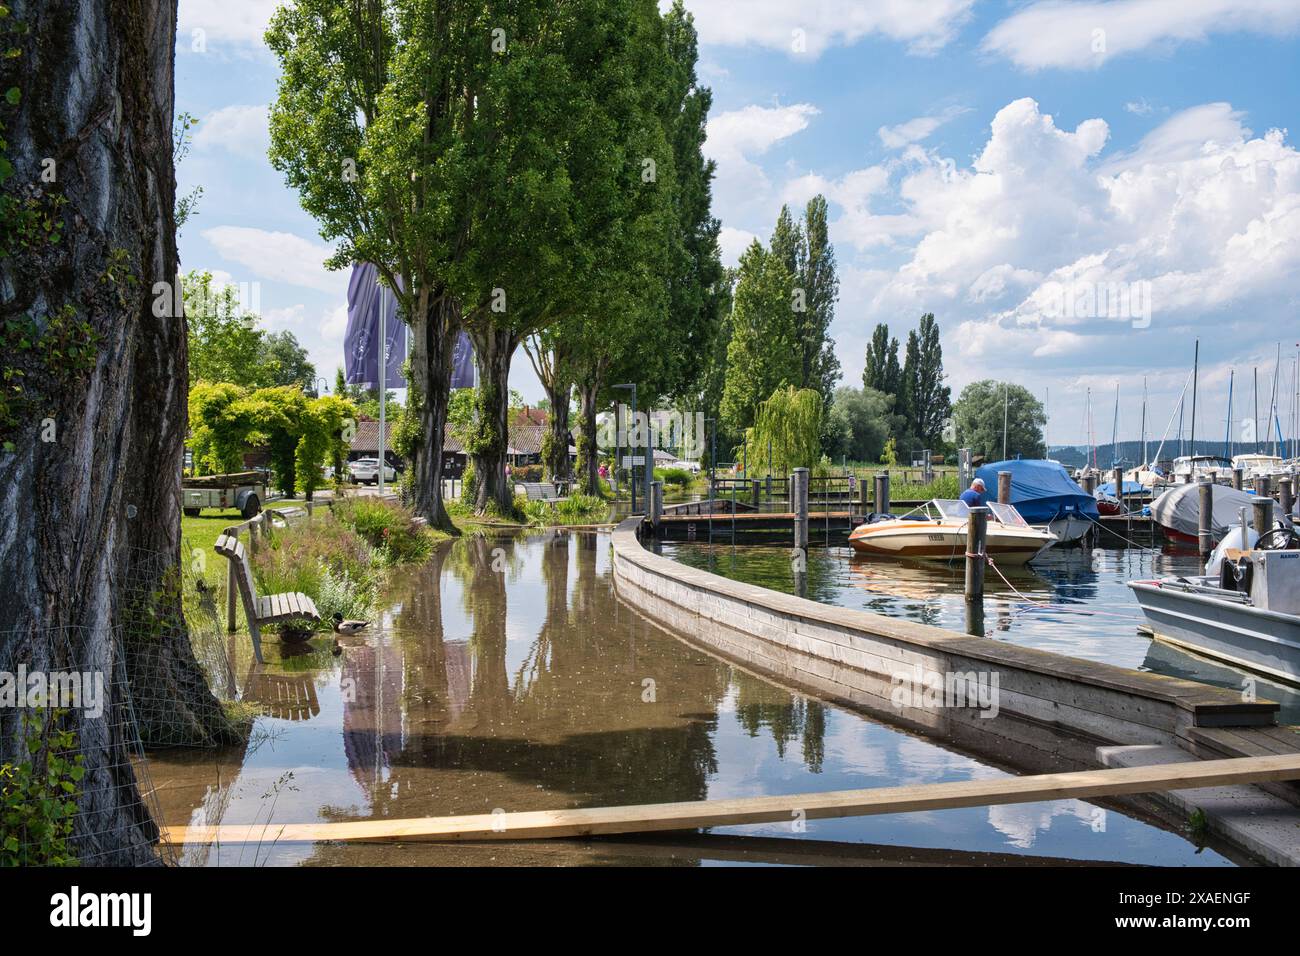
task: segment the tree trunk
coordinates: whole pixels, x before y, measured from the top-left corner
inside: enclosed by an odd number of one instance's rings
[[[478,413],[479,417],[470,451],[477,479],[476,514],[484,514],[492,504],[504,515],[513,509],[512,491],[507,476],[508,449],[509,375],[511,360],[518,342],[512,331],[490,324],[486,330],[478,329],[471,331],[480,386]]]
[[[76,736],[87,772],[82,782],[73,848],[83,863],[126,865],[151,861],[157,831],[138,794],[130,757],[135,741],[211,744],[237,737],[194,660],[180,607],[180,477],[186,421],[186,332],[183,314],[154,304],[172,304],[177,273],[173,215],[175,188],[172,153],[174,2],[124,4],[104,0],[13,0],[7,23],[22,23],[28,32],[10,35],[23,54],[4,61],[0,86],[21,90],[20,103],[0,109],[14,174],[3,188],[54,221],[60,239],[14,243],[15,220],[0,221],[0,241],[14,252],[0,264],[0,319],[35,321],[35,348],[3,351],[7,371],[21,371],[25,389],[18,415],[2,423],[7,449],[0,452],[0,575],[6,595],[0,606],[0,670],[75,671],[103,677],[106,700],[102,720],[74,707],[63,720]],[[0,713],[0,760],[17,750],[16,715]],[[142,601],[151,613],[149,630],[139,628]],[[128,685],[135,699],[135,721],[131,720]]]
[[[398,449],[410,457],[413,480],[413,499],[411,503],[416,515],[426,517],[429,525],[453,533],[457,532],[445,508],[442,495],[443,443],[447,419],[454,348],[460,329],[460,316],[457,307],[444,295],[421,292],[416,298],[412,324],[411,373],[411,388],[408,393],[407,413],[417,418],[413,446]]]
[[[578,384],[577,388],[579,397],[581,419],[577,461],[578,479],[587,494],[596,495],[601,493],[598,469],[599,455],[597,444],[596,402],[600,384],[595,378]]]
[[[546,473],[549,480],[567,481],[570,477],[571,468],[568,449],[571,443],[569,410],[572,386],[567,380],[562,383],[557,381],[546,389],[551,411],[548,423],[548,439],[545,458]]]

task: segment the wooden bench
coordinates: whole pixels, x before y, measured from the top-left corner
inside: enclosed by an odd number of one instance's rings
[[[529,501],[540,501],[552,504],[566,500],[558,495],[555,485],[549,482],[522,482],[521,485]]]
[[[236,536],[223,534],[217,538],[214,549],[217,553],[231,561],[232,574],[243,603],[248,627],[257,662],[262,663],[260,627],[265,624],[274,624],[297,619],[319,622],[320,614],[311,598],[299,592],[274,594],[262,596],[258,595],[245,549]]]

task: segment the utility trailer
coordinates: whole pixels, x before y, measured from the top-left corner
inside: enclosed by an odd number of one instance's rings
[[[263,475],[257,471],[235,473],[182,479],[182,505],[184,514],[191,517],[198,516],[203,508],[223,509],[238,508],[245,519],[251,519],[261,512],[262,504],[266,497],[266,483]]]

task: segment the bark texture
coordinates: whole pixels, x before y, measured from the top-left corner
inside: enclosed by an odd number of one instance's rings
[[[155,315],[155,282],[176,282],[172,121],[176,3],[140,0],[12,0],[11,17],[29,30],[15,42],[23,55],[7,62],[3,85],[21,88],[20,104],[2,113],[14,173],[4,191],[49,211],[58,226],[59,240],[6,245],[16,252],[0,264],[0,319],[30,318],[41,331],[36,349],[3,358],[7,367],[21,367],[29,388],[29,407],[13,428],[11,452],[0,451],[0,573],[7,593],[0,603],[0,668],[67,669],[103,674],[110,701],[103,719],[70,712],[87,768],[76,833],[83,861],[122,865],[149,861],[156,830],[139,797],[129,757],[136,725],[126,714],[125,686],[135,692],[143,742],[216,743],[237,738],[196,663],[180,611],[180,474],[186,423],[186,333],[183,315]],[[65,322],[89,323],[77,334],[95,347],[83,367],[51,356],[52,343]],[[0,755],[11,756],[16,742],[12,714],[0,716]],[[144,632],[137,626],[143,599],[155,623]]]
[[[480,383],[479,419],[471,452],[477,483],[476,512],[483,515],[492,504],[502,513],[509,513],[513,509],[512,491],[507,475],[509,439],[508,423],[509,405],[509,372],[513,354],[518,345],[518,339],[510,330],[489,324],[486,329],[475,329],[471,331]]]
[[[414,416],[409,433],[401,436],[399,449],[410,459],[412,472],[411,505],[417,515],[425,517],[431,526],[457,533],[445,508],[442,494],[443,440],[447,419],[454,348],[461,325],[459,311],[448,296],[422,291],[416,298],[412,321],[412,347],[410,357],[412,385],[408,395],[408,413]]]

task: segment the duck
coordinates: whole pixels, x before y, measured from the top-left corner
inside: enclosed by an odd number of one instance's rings
[[[341,613],[336,612],[332,615],[333,625],[333,629],[336,634],[350,635],[358,633],[368,627],[370,623],[369,621],[351,620],[345,620]]]
[[[343,648],[337,637],[335,637],[331,649],[331,654],[336,657],[341,656],[343,651]]]
[[[286,621],[280,625],[279,630],[281,641],[289,643],[302,643],[309,640],[314,630],[300,621]]]

